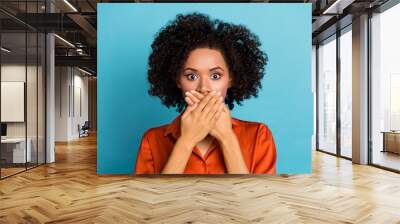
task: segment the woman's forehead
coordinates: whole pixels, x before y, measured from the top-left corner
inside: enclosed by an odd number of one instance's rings
[[[219,50],[207,48],[198,48],[190,52],[185,64],[185,69],[190,68],[196,70],[207,70],[214,69],[219,67],[221,69],[226,71],[227,67],[226,63],[222,54]]]

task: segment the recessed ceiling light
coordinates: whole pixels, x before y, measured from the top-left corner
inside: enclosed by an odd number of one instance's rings
[[[53,35],[68,45],[74,48],[75,48],[75,45],[74,45],[65,39],[60,36],[56,34]]]
[[[67,1],[69,0],[64,0],[64,1],[73,11],[78,12],[78,10],[69,2]]]
[[[93,75],[89,72],[78,67],[78,71],[79,70],[84,73],[91,76]]]
[[[4,47],[1,47],[1,51],[3,51],[7,53],[10,53],[12,51]]]
[[[356,0],[336,0],[325,10],[324,11],[322,14],[342,14],[344,9],[354,2]]]

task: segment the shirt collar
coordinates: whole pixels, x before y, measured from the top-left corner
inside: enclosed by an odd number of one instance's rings
[[[164,133],[164,136],[166,136],[169,134],[171,134],[177,140],[180,135],[180,123],[181,117],[183,114],[183,112],[180,114],[169,124],[167,126]],[[239,121],[233,117],[231,118],[232,128],[234,128],[239,125]]]

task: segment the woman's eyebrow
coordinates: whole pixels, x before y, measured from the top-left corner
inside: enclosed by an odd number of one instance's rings
[[[216,67],[212,68],[211,67],[210,71],[218,69],[221,69],[223,71],[225,70],[223,69],[219,66]],[[188,67],[184,69],[186,70],[190,70],[197,71],[197,70],[193,68]]]
[[[184,69],[186,70],[190,70],[197,71],[197,70],[193,68],[188,67]]]
[[[218,66],[216,67],[215,67],[211,69],[210,70],[210,71],[218,69],[221,69],[223,71],[225,70]]]

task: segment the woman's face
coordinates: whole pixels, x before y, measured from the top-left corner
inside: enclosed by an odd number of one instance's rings
[[[220,91],[223,98],[225,98],[227,91],[231,86],[232,79],[231,79],[227,65],[221,52],[218,50],[207,48],[198,48],[190,52],[187,60],[184,65],[182,72],[178,75],[177,84],[178,88],[182,90],[183,97],[185,97],[185,92],[192,90],[195,90],[201,93],[205,94],[211,91]]]

